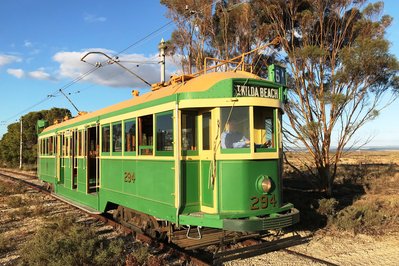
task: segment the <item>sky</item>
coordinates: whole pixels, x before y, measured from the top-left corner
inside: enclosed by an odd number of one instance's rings
[[[0,136],[6,133],[8,124],[16,122],[23,115],[31,111],[37,111],[57,107],[70,109],[75,116],[77,110],[58,92],[61,88],[71,99],[80,111],[94,111],[130,98],[132,89],[138,89],[143,93],[148,91],[148,86],[115,64],[109,65],[103,55],[92,54],[86,57],[87,63],[80,61],[81,57],[91,51],[103,52],[110,56],[118,56],[121,63],[151,83],[160,82],[160,72],[158,52],[158,45],[161,39],[169,39],[175,25],[166,17],[167,9],[155,0],[140,1],[136,0],[117,0],[113,1],[97,0],[80,1],[76,0],[61,1],[47,0],[0,0]],[[399,123],[395,123],[399,112],[399,100],[383,111],[379,117],[370,124],[366,125],[359,133],[358,139],[373,137],[372,146],[399,146]],[[391,51],[399,59],[399,0],[385,0],[384,12],[394,18],[393,24],[387,32],[387,37],[391,44]],[[176,63],[169,59],[166,65],[168,76],[177,70]],[[96,62],[102,62],[103,66],[88,74]],[[82,77],[81,81],[75,82],[78,77]]]

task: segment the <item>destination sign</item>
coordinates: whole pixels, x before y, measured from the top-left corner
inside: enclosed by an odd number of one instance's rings
[[[278,88],[274,88],[259,86],[246,85],[234,84],[233,87],[233,97],[257,97],[264,98],[279,99],[279,92]]]

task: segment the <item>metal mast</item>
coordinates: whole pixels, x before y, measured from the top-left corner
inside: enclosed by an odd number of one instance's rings
[[[20,163],[19,168],[22,169],[22,158],[23,144],[22,135],[23,131],[22,116],[20,119]]]

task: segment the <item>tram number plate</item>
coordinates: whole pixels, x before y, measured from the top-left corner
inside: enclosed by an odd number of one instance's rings
[[[124,172],[124,182],[130,183],[134,183],[136,179],[135,174],[134,172]]]
[[[274,194],[270,196],[266,195],[261,195],[263,196],[259,197],[254,196],[250,198],[251,202],[251,208],[249,209],[254,210],[265,209],[269,207],[269,205],[275,207],[277,202],[276,201],[275,195]]]

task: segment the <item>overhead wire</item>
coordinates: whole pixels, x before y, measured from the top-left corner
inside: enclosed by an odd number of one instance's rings
[[[68,83],[60,88],[56,90],[52,93],[47,95],[46,98],[43,99],[29,107],[15,114],[4,120],[3,121],[4,123],[8,122],[13,118],[18,116],[28,111],[45,102],[50,99],[49,95],[56,95],[60,93],[60,90],[64,90],[69,87],[73,85],[84,78],[88,75],[94,72],[97,69],[93,68],[95,69],[91,69]]]
[[[9,122],[13,118],[22,114],[28,111],[45,102],[50,99],[49,95],[56,95],[70,87],[94,72],[100,68],[93,64],[93,68],[69,82],[60,88],[59,88],[52,93],[47,95],[47,97],[43,99],[29,107],[17,113],[2,121],[4,123]],[[173,24],[175,21],[171,20],[165,24],[153,31],[138,40],[125,48],[114,54],[114,58],[115,57],[121,54],[147,40],[148,40],[155,35],[160,33],[166,31],[167,27]],[[222,0],[217,0],[207,5],[203,6],[202,10],[204,10],[210,6],[215,5]],[[191,10],[187,10],[187,13],[191,14],[187,19],[191,18],[196,12],[192,13]],[[103,61],[106,62],[107,60]]]

